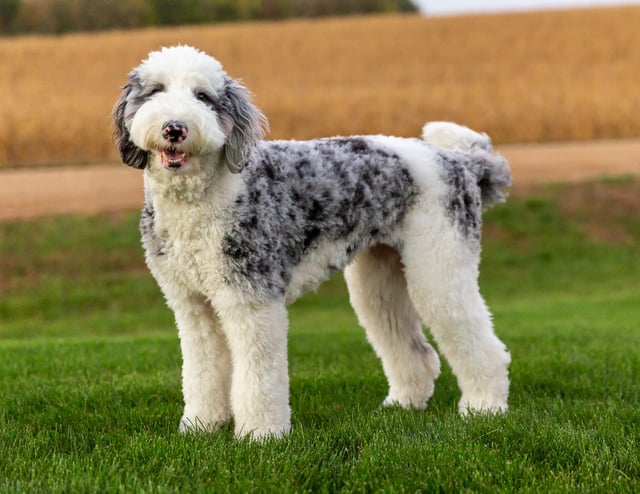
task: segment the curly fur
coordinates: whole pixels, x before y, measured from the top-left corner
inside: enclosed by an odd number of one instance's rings
[[[181,431],[211,430],[234,418],[236,435],[257,438],[282,435],[290,431],[289,382],[287,366],[287,304],[317,286],[333,272],[344,268],[352,304],[382,364],[390,389],[382,404],[424,409],[440,370],[439,357],[423,335],[422,323],[428,326],[456,375],[461,389],[460,412],[476,411],[497,412],[507,408],[509,354],[493,332],[490,314],[477,287],[482,208],[503,200],[510,181],[508,162],[494,153],[488,136],[443,121],[424,126],[422,140],[381,136],[338,137],[305,141],[263,141],[262,136],[266,121],[242,85],[228,76],[217,60],[191,47],[181,46],[155,51],[132,72],[114,109],[115,141],[125,163],[144,170],[145,200],[140,227],[148,265],[175,314],[183,357],[183,391],[185,403]],[[169,125],[180,133],[162,131]]]

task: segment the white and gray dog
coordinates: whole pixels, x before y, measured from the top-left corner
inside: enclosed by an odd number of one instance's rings
[[[497,412],[507,410],[509,353],[493,331],[491,316],[478,289],[481,210],[505,198],[503,190],[511,184],[508,163],[493,152],[488,136],[451,123],[430,123],[423,128],[423,139],[376,136],[338,137],[304,141],[262,141],[265,120],[242,85],[228,76],[217,60],[191,47],[177,46],[153,52],[132,72],[114,109],[116,143],[125,163],[144,170],[145,202],[140,225],[147,263],[176,317],[183,359],[184,413],[180,423],[180,431],[211,430],[234,418],[236,435],[257,438],[285,435],[291,428],[287,352],[287,304],[326,280],[333,271],[344,268],[352,304],[381,362],[390,387],[383,404],[423,409],[433,393],[440,366],[438,356],[423,334],[422,323],[428,326],[456,376],[461,389],[460,412]]]

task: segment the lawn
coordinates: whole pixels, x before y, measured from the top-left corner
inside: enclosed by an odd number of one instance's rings
[[[512,352],[510,411],[506,416],[461,418],[455,413],[459,392],[446,364],[427,411],[378,410],[386,391],[383,373],[350,308],[340,275],[291,307],[290,361],[293,432],[286,439],[259,444],[235,440],[230,426],[213,435],[178,435],[177,423],[181,413],[180,354],[172,318],[144,265],[137,231],[137,214],[90,217],[69,217],[0,226],[0,492],[395,492],[636,492],[640,487],[640,385],[640,301],[639,296],[640,182],[626,179],[570,186],[551,186],[514,194],[507,205],[496,207],[486,214],[481,286],[495,317],[496,330]]]

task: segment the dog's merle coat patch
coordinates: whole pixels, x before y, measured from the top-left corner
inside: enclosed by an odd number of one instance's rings
[[[259,289],[271,297],[284,295],[294,269],[306,255],[325,241],[343,240],[346,247],[343,252],[336,252],[328,271],[343,268],[360,248],[380,242],[391,242],[392,233],[418,194],[418,190],[404,162],[397,155],[363,137],[323,139],[303,142],[291,141],[261,142],[255,149],[243,173],[246,190],[236,198],[232,214],[232,227],[223,240],[223,252],[229,260],[228,283]]]
[[[465,237],[473,241],[475,246],[479,248],[482,223],[481,214],[482,209],[480,181],[481,177],[476,176],[471,165],[469,156],[458,153],[439,151],[438,156],[442,164],[441,175],[444,181],[449,187],[449,192],[446,199],[446,209],[451,219]]]
[[[142,210],[139,226],[141,235],[146,251],[152,255],[157,256],[165,256],[165,247],[166,241],[156,234],[154,226],[155,224],[155,212],[152,206],[147,203]]]

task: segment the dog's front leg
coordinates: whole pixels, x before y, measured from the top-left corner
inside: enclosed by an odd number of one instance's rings
[[[231,419],[230,395],[231,375],[231,358],[228,346],[218,318],[211,306],[203,297],[193,294],[185,295],[177,297],[166,297],[173,308],[179,332],[183,360],[182,377],[183,393],[185,402],[184,411],[179,428],[180,432],[201,431],[211,431]]]
[[[230,348],[233,362],[233,369],[231,393],[231,403],[235,421],[235,430],[237,437],[248,436],[254,439],[260,439],[272,436],[282,436],[290,431],[289,382],[287,356],[287,333],[288,325],[286,308],[283,301],[263,304],[241,303],[225,304],[217,307]]]

